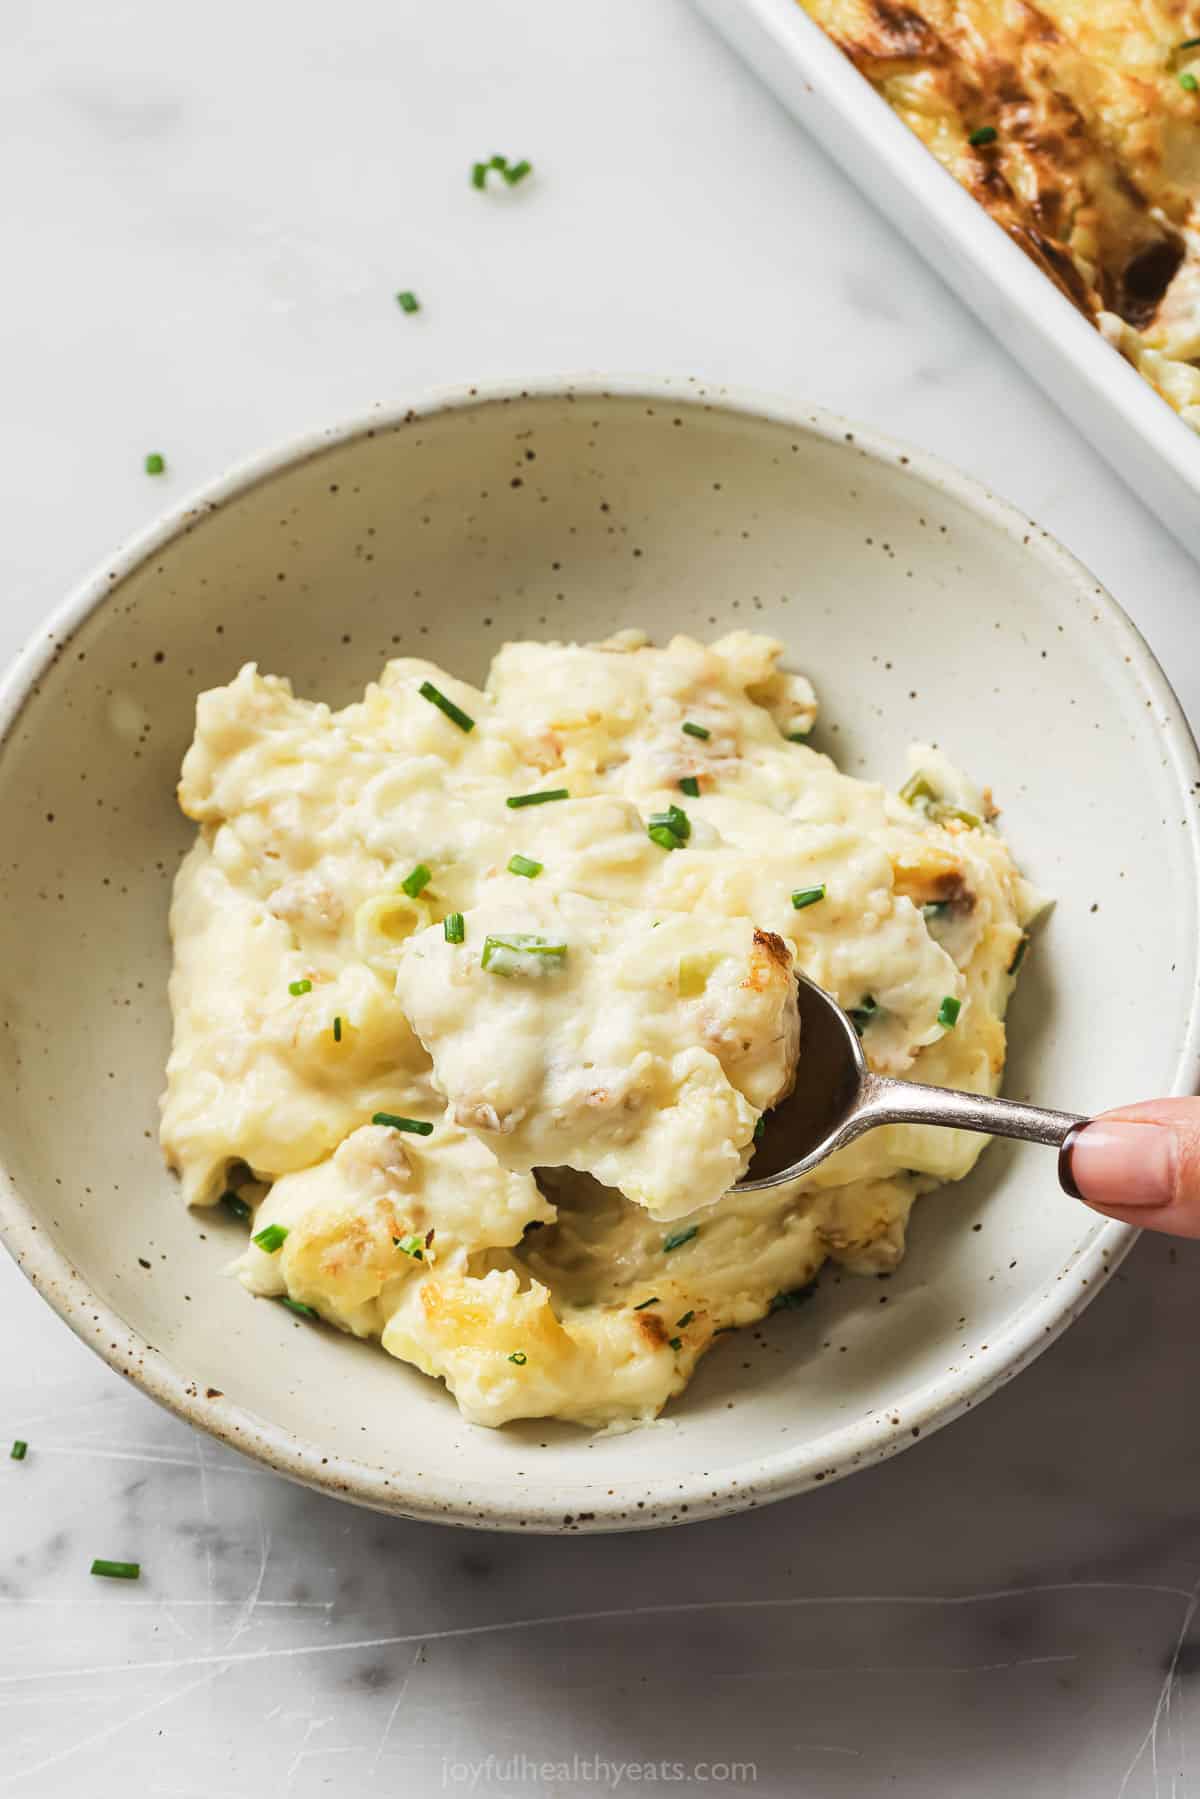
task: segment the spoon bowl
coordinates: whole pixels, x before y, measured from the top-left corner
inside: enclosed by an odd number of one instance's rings
[[[796,1179],[865,1132],[884,1124],[914,1123],[1019,1138],[1061,1148],[1072,1131],[1088,1121],[1086,1117],[992,1097],[877,1076],[870,1070],[856,1025],[839,1004],[807,976],[797,975],[800,1058],[797,1080],[790,1095],[765,1116],[764,1134],[754,1153],[750,1174],[736,1185],[735,1192],[755,1192]]]

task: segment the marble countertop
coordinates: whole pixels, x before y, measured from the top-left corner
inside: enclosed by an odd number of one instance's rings
[[[1200,1795],[1200,1525],[1196,1371],[1200,1350],[1200,1248],[1146,1239],[1068,1337],[980,1410],[892,1463],[770,1511],[663,1534],[545,1541],[469,1534],[377,1518],[284,1484],[160,1412],[80,1347],[6,1261],[0,1262],[0,1438],[28,1438],[27,1461],[0,1464],[5,1552],[0,1572],[0,1792],[172,1796],[477,1793],[578,1795],[643,1788],[903,1799]],[[102,8],[19,0],[0,15],[6,193],[2,581],[0,655],[10,655],[90,564],[170,501],[266,444],[444,380],[587,369],[689,373],[819,401],[940,452],[1024,507],[1080,555],[1128,608],[1200,723],[1196,566],[680,0],[430,5],[407,0],[175,7],[120,0]],[[512,208],[472,205],[466,165],[494,149],[536,161],[536,179]],[[138,1553],[147,1572],[136,1587],[89,1580],[91,1556]],[[141,473],[152,448],[170,462],[161,483]],[[415,288],[424,309],[407,319],[392,296]]]

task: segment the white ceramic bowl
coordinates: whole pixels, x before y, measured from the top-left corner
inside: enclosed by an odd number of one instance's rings
[[[645,1527],[757,1505],[878,1460],[952,1417],[1020,1369],[1079,1311],[1132,1241],[1059,1193],[1052,1154],[1030,1146],[993,1144],[970,1180],[919,1203],[903,1270],[889,1282],[829,1277],[811,1306],[719,1343],[664,1426],[607,1438],[540,1423],[490,1432],[466,1425],[441,1387],[368,1347],[251,1300],[224,1272],[242,1233],[221,1214],[187,1214],[155,1144],[156,1104],[168,1042],[166,909],[171,876],[190,835],[173,797],[197,690],[228,680],[245,659],[294,676],[299,691],[344,703],[392,652],[419,652],[477,680],[504,637],[596,638],[627,624],[706,637],[742,624],[779,635],[824,702],[818,739],[849,771],[898,778],[909,739],[931,737],[994,789],[1019,860],[1059,904],[1031,952],[1012,1014],[1008,1092],[1080,1111],[1197,1086],[1198,759],[1175,700],[1144,643],[1086,572],[1041,532],[960,476],[834,420],[697,388],[640,382],[451,395],[313,439],[248,468],[100,571],[9,675],[0,699],[0,837],[9,846],[0,931],[6,1112],[0,1127],[0,1222],[8,1246],[66,1322],[112,1364],[178,1413],[286,1474],[384,1510],[465,1524],[552,1530]]]

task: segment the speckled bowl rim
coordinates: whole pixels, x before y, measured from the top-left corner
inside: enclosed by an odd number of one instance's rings
[[[745,1461],[714,1480],[712,1473],[666,1481],[635,1510],[622,1494],[598,1487],[585,1514],[565,1515],[560,1503],[534,1504],[484,1483],[444,1480],[425,1490],[354,1457],[328,1453],[221,1396],[211,1398],[105,1304],[39,1227],[34,1212],[5,1173],[0,1172],[0,1238],[35,1287],[83,1342],[165,1408],[286,1477],[377,1510],[465,1527],[552,1532],[638,1529],[715,1517],[791,1496],[887,1458],[954,1419],[1017,1374],[1074,1321],[1122,1261],[1140,1233],[1118,1222],[1099,1223],[1092,1238],[965,1370],[950,1371],[906,1397],[903,1427],[891,1424],[887,1407],[804,1445],[757,1457],[749,1444]],[[587,375],[446,386],[333,427],[311,431],[242,464],[125,545],[77,587],[0,679],[0,748],[6,741],[37,683],[78,627],[119,592],[122,580],[214,511],[271,478],[338,445],[398,430],[434,414],[567,396],[652,402],[672,400],[766,422],[855,451],[961,503],[1088,597],[1113,659],[1149,691],[1162,719],[1162,741],[1176,778],[1192,850],[1194,882],[1200,892],[1200,757],[1178,700],[1152,652],[1125,613],[1076,558],[1014,508],[939,459],[831,413],[746,390],[692,379]],[[1187,1095],[1200,1089],[1200,999],[1195,994],[1170,1091]]]

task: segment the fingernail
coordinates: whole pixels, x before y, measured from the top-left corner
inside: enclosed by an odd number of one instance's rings
[[[1060,1182],[1075,1197],[1106,1208],[1166,1207],[1173,1199],[1175,1187],[1175,1139],[1171,1130],[1160,1125],[1097,1120],[1075,1128],[1064,1142],[1059,1159]]]

